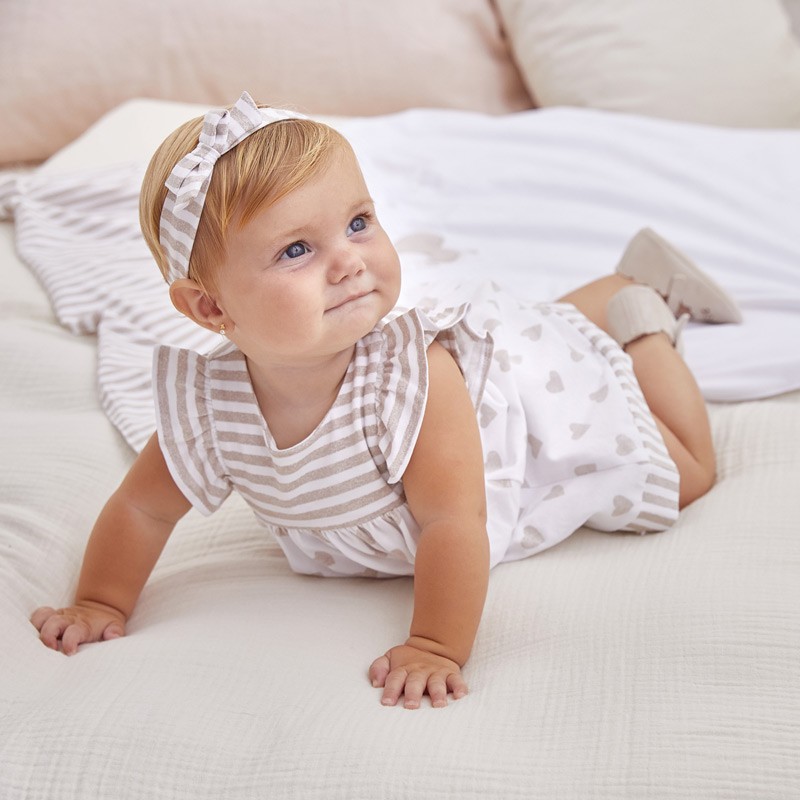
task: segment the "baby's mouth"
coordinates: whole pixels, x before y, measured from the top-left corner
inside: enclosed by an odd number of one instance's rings
[[[354,293],[348,296],[340,302],[335,305],[328,308],[327,311],[331,311],[342,308],[350,303],[361,299],[372,293],[372,290]]]

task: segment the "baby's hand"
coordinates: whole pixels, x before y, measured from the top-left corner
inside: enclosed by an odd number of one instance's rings
[[[41,641],[47,646],[55,650],[59,649],[59,639],[63,653],[70,656],[76,653],[79,645],[83,643],[108,640],[125,636],[125,617],[117,610],[99,603],[91,603],[87,602],[56,610],[49,607],[38,608],[31,616],[31,622],[39,630]]]
[[[454,699],[459,699],[467,694],[467,686],[461,674],[460,668],[456,662],[409,645],[401,645],[393,648],[372,663],[369,673],[373,686],[385,688],[381,698],[382,705],[395,706],[401,694],[405,693],[404,708],[415,709],[420,706],[422,696],[427,692],[434,708],[447,706],[447,697],[448,691],[452,692]]]

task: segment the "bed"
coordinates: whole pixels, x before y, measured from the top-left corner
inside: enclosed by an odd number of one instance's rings
[[[800,130],[789,127],[731,127],[622,111],[558,105],[491,116],[469,109],[420,108],[368,117],[353,114],[325,117],[351,139],[404,268],[403,302],[422,301],[429,291],[478,291],[490,281],[526,298],[547,299],[613,268],[628,238],[649,224],[691,255],[736,297],[745,316],[742,326],[688,326],[686,355],[708,400],[719,464],[719,482],[666,533],[642,537],[579,531],[551,551],[492,570],[486,610],[465,675],[472,691],[446,709],[383,708],[366,675],[370,660],[405,634],[412,602],[411,579],[319,579],[295,575],[242,502],[233,497],[210,519],[190,512],[171,537],[122,639],[83,647],[72,659],[43,647],[27,617],[37,605],[69,602],[91,523],[131,462],[147,427],[148,343],[158,324],[133,324],[149,310],[160,320],[162,309],[149,293],[157,272],[137,243],[131,200],[144,161],[164,134],[200,107],[170,100],[132,100],[116,107],[40,166],[2,172],[0,255],[5,340],[2,346],[0,496],[0,795],[4,798],[603,798],[788,798],[800,795],[800,306]],[[123,221],[114,235],[133,249],[80,252],[58,223],[79,208],[88,228],[108,217]],[[103,370],[129,370],[128,392],[104,393]],[[112,303],[118,276],[134,274],[141,292]],[[64,315],[82,285],[86,305],[77,316]],[[177,324],[169,335],[182,342],[194,334]]]

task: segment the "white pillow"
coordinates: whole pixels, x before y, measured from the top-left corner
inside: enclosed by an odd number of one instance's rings
[[[536,103],[541,106],[570,105],[612,110],[716,125],[750,127],[800,127],[800,44],[791,32],[789,18],[779,0],[545,0],[497,0],[518,63]]]
[[[353,0],[332,3],[324,0],[35,0],[0,1],[0,163],[42,159],[76,137],[105,112],[129,98],[146,97],[214,105],[230,105],[246,88],[258,102],[289,106],[312,114],[365,115],[387,113],[413,107],[448,107],[498,113],[531,107],[531,101],[501,32],[497,16],[490,0]]]

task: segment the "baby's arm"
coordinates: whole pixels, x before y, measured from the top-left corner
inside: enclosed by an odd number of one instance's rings
[[[118,488],[101,511],[88,542],[74,603],[71,607],[56,610],[46,607],[37,609],[30,619],[40,632],[40,638],[47,646],[57,650],[60,639],[64,654],[73,655],[81,643],[110,639],[124,635],[125,623],[132,612],[139,595],[176,523],[189,509],[190,505],[171,477],[155,435],[153,435]]]
[[[393,706],[404,692],[406,708],[417,708],[426,690],[434,706],[445,706],[448,689],[457,700],[468,690],[459,670],[469,656],[481,617],[487,589],[489,565],[483,457],[476,415],[461,372],[448,352],[435,342],[428,351],[430,381],[425,415],[414,453],[402,480],[409,506],[421,529],[415,564],[414,612],[409,637],[403,645],[393,648],[373,663],[369,672],[374,685],[384,687],[382,703]]]

